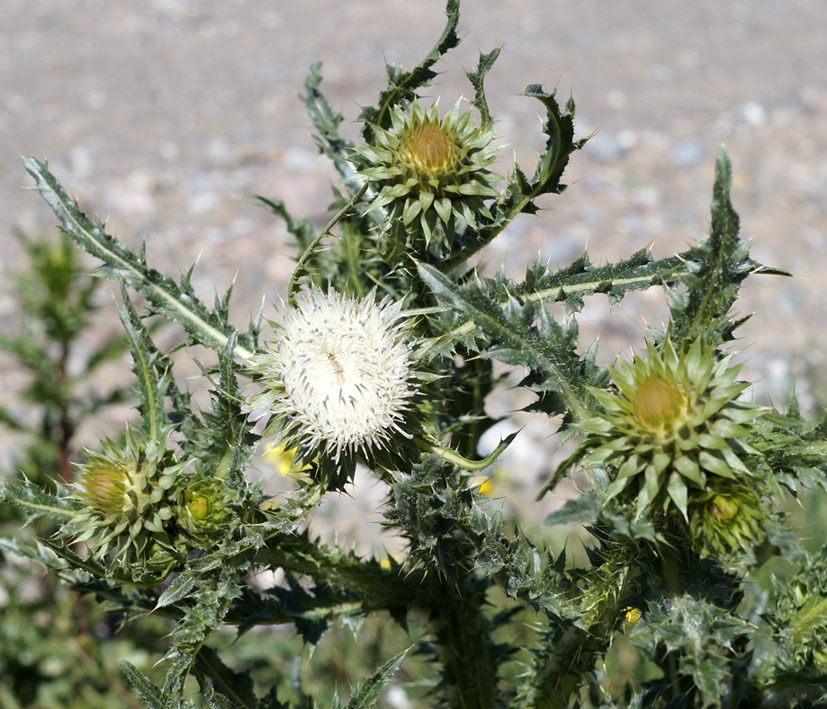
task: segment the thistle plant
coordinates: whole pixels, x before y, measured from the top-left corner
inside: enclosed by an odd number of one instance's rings
[[[190,269],[177,280],[148,266],[145,248],[133,252],[80,210],[42,161],[26,157],[23,163],[64,230],[123,287],[120,313],[132,354],[139,421],[121,443],[103,443],[82,462],[80,488],[49,493],[29,484],[6,485],[3,495],[33,516],[50,515],[61,523],[57,538],[3,543],[51,568],[80,593],[94,594],[127,618],[156,613],[170,623],[163,687],[127,663],[123,669],[145,706],[329,706],[370,707],[391,684],[418,706],[481,707],[658,706],[758,706],[779,700],[804,707],[827,703],[827,682],[818,638],[795,628],[824,625],[823,589],[809,592],[808,579],[788,588],[767,570],[787,565],[788,577],[807,575],[806,534],[791,523],[790,505],[827,487],[825,426],[803,416],[794,403],[784,412],[756,405],[729,348],[741,321],[731,312],[743,280],[761,274],[786,275],[751,258],[730,198],[731,164],[723,150],[716,158],[709,237],[681,253],[656,260],[647,250],[598,267],[584,255],[559,270],[535,261],[520,279],[477,272],[471,260],[521,214],[536,214],[539,195],[564,193],[563,171],[587,139],[574,137],[574,105],[532,83],[523,94],[541,104],[546,144],[531,175],[516,164],[499,168],[484,80],[500,51],[484,53],[471,73],[471,112],[423,107],[422,89],[433,81],[435,62],[458,44],[459,2],[447,0],[446,25],[432,52],[410,71],[388,66],[388,84],[358,118],[363,127],[356,143],[339,134],[342,119],[322,93],[320,64],[310,68],[304,97],[320,151],[331,159],[342,181],[334,191],[334,213],[321,232],[270,197],[249,199],[285,220],[298,252],[282,306],[257,314],[243,330],[229,321],[229,291],[210,306],[192,290]],[[536,492],[539,499],[570,476],[582,493],[548,515],[543,525],[505,517],[477,483],[520,432],[479,457],[480,436],[497,422],[486,405],[499,380],[494,361],[525,371],[519,385],[536,395],[529,409],[559,423],[558,440],[574,449]],[[597,343],[580,348],[576,318],[589,294],[620,301],[628,292],[662,288],[671,307],[667,324],[641,331],[635,358],[604,369],[597,360]],[[324,648],[329,627],[356,627],[367,617],[395,620],[388,645],[339,687],[301,681],[301,672],[274,650],[289,643],[272,626],[291,626],[306,645]],[[377,510],[387,531],[405,544],[399,557],[361,555],[322,541],[312,525],[321,502],[349,490],[358,469],[382,482],[387,495]],[[199,344],[213,353],[200,363],[212,406],[200,412],[177,380],[174,359],[158,348],[145,324],[149,315],[176,324],[187,335],[183,350]],[[267,450],[296,483],[272,496],[249,474]],[[579,525],[587,544],[581,560],[557,551],[562,525]],[[239,648],[264,636],[269,652],[252,662]],[[237,644],[221,645],[225,625],[237,632]],[[634,672],[609,675],[632,657]],[[565,316],[553,316],[550,303],[565,303]]]

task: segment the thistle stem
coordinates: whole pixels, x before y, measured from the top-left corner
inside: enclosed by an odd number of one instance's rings
[[[312,255],[318,245],[325,236],[329,235],[332,229],[345,215],[359,201],[366,191],[369,183],[365,182],[360,189],[348,202],[328,223],[325,227],[313,240],[307,247],[299,259],[291,276],[287,291],[288,301],[292,301],[294,292],[298,285],[298,280],[304,271],[306,262]]]
[[[414,437],[413,442],[418,448],[424,452],[434,454],[447,461],[465,470],[474,471],[481,471],[491,465],[502,452],[511,442],[516,435],[516,432],[502,440],[490,455],[480,460],[471,460],[464,457],[451,449],[442,447],[422,439],[418,437]]]

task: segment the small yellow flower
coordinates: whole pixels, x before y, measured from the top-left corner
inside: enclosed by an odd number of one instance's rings
[[[479,493],[483,495],[489,496],[493,494],[495,487],[493,480],[493,476],[492,476],[485,479],[482,483],[479,488]]]
[[[288,449],[286,444],[282,443],[271,447],[262,456],[265,461],[275,467],[276,471],[280,476],[289,477],[303,477],[305,472],[311,469],[311,465],[294,462],[297,450],[295,447]]]
[[[628,606],[623,609],[624,615],[624,622],[629,625],[633,625],[637,623],[642,617],[642,613],[640,609],[636,607],[632,606]]]

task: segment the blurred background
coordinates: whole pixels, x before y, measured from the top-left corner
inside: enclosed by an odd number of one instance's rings
[[[748,350],[747,375],[775,397],[787,393],[791,369],[815,384],[823,372],[827,337],[827,278],[821,277],[827,237],[827,8],[816,0],[679,1],[606,3],[595,0],[474,0],[463,3],[460,33],[464,40],[439,69],[443,72],[430,93],[448,106],[471,91],[463,71],[475,68],[478,52],[502,46],[502,55],[488,79],[488,95],[502,149],[498,172],[507,173],[514,156],[529,169],[541,144],[537,103],[518,94],[534,81],[576,100],[579,134],[598,132],[566,172],[571,188],[563,197],[545,197],[539,216],[523,216],[483,257],[491,269],[503,263],[515,277],[536,253],[555,264],[566,264],[587,246],[595,261],[616,259],[650,244],[658,257],[683,248],[706,233],[715,152],[725,143],[735,169],[734,201],[756,260],[794,272],[796,279],[755,278],[748,281],[739,310],[760,313],[741,329],[739,348]],[[264,298],[271,303],[283,289],[292,266],[283,224],[239,199],[253,192],[283,199],[294,213],[325,223],[333,173],[310,139],[309,122],[298,99],[309,63],[323,60],[324,90],[346,119],[344,130],[355,138],[360,104],[371,103],[385,82],[383,60],[410,68],[430,50],[444,23],[442,0],[264,2],[260,0],[123,0],[117,4],[100,0],[4,0],[0,36],[0,235],[17,225],[30,232],[55,222],[37,196],[20,190],[30,182],[19,163],[20,153],[49,158],[51,168],[86,210],[107,217],[111,232],[132,245],[145,238],[151,264],[185,268],[200,254],[197,283],[207,297],[237,276],[235,308],[241,324]],[[623,316],[606,323],[607,309],[598,298],[582,317],[586,335],[600,329],[604,360],[611,361],[622,344],[639,341],[640,318],[659,324],[665,310],[659,294],[632,295]],[[3,267],[13,270],[21,249],[4,237],[0,251]],[[9,288],[1,288],[0,327],[7,327],[15,304]]]
[[[595,136],[571,161],[566,175],[570,188],[563,196],[545,196],[538,216],[523,215],[481,256],[488,270],[502,265],[516,278],[535,255],[562,266],[588,249],[594,262],[619,259],[649,245],[658,258],[683,249],[706,234],[715,154],[725,144],[734,165],[733,199],[755,259],[795,274],[795,278],[755,277],[747,281],[737,310],[758,313],[740,329],[737,346],[759,398],[784,403],[794,386],[806,409],[827,397],[827,279],[823,275],[827,241],[827,7],[816,0],[679,1],[607,3],[594,0],[475,0],[462,3],[461,44],[438,68],[442,72],[429,94],[447,106],[472,92],[463,72],[475,68],[479,52],[502,46],[502,54],[486,82],[501,149],[498,173],[507,174],[514,158],[531,171],[541,142],[539,104],[519,94],[528,83],[540,83],[576,100],[578,133]],[[325,225],[335,174],[317,153],[299,96],[309,64],[323,60],[323,90],[345,117],[343,132],[356,139],[355,118],[385,84],[384,61],[410,68],[430,51],[444,24],[444,0],[265,2],[261,0],[123,0],[115,4],[98,0],[5,0],[0,43],[0,235],[49,229],[55,220],[38,196],[20,189],[30,183],[18,160],[21,153],[43,158],[82,207],[107,219],[110,232],[134,247],[145,238],[150,264],[177,273],[200,257],[195,286],[208,301],[236,278],[233,312],[241,327],[264,299],[269,317],[293,267],[284,224],[241,198],[256,193],[282,199],[293,213]],[[661,291],[631,294],[611,314],[603,296],[593,297],[578,317],[586,343],[600,333],[603,362],[642,344],[644,321],[659,326],[667,313]],[[522,455],[538,475],[545,474],[548,426],[528,429]],[[10,363],[0,369],[0,405],[14,406],[24,382]],[[14,329],[14,284],[6,279],[0,288],[0,329]],[[12,274],[21,264],[21,248],[13,238],[0,239],[3,272]],[[102,341],[118,328],[108,306],[100,316]],[[110,304],[111,283],[100,289],[99,302]],[[12,449],[5,445],[0,460],[8,460]]]
[[[616,260],[649,245],[658,258],[684,249],[706,234],[715,154],[725,144],[734,166],[733,200],[756,260],[795,273],[795,278],[754,277],[744,286],[738,312],[757,314],[738,331],[740,356],[759,399],[785,404],[794,385],[805,409],[827,402],[827,199],[827,6],[817,0],[713,0],[606,3],[595,0],[467,0],[462,4],[461,45],[437,68],[442,72],[425,102],[439,97],[444,107],[473,92],[463,72],[475,68],[479,52],[502,46],[501,56],[487,79],[487,94],[502,149],[496,172],[507,174],[515,157],[530,172],[542,143],[538,103],[519,94],[531,82],[576,100],[578,135],[595,134],[584,150],[571,158],[565,195],[543,197],[538,216],[523,215],[481,255],[485,269],[502,266],[517,279],[534,255],[561,267],[588,249],[593,262]],[[428,54],[444,24],[444,0],[308,0],[301,2],[174,0],[3,0],[0,24],[0,284],[0,333],[22,332],[15,277],[27,267],[26,249],[12,234],[16,228],[30,235],[53,232],[54,218],[38,195],[22,190],[31,183],[19,161],[21,153],[49,159],[50,167],[86,211],[106,217],[109,231],[133,247],[145,240],[150,264],[175,275],[200,257],[195,286],[206,300],[236,279],[233,314],[241,327],[265,298],[269,318],[291,272],[293,255],[283,223],[241,200],[251,193],[284,200],[294,216],[309,216],[320,228],[327,222],[334,172],[316,150],[299,96],[309,64],[323,61],[323,91],[346,119],[342,131],[355,140],[360,105],[372,103],[385,84],[384,61],[409,68]],[[599,333],[603,363],[642,345],[644,322],[659,326],[667,312],[661,291],[631,294],[611,312],[603,297],[592,297],[578,318],[584,342]],[[516,484],[529,500],[552,466],[554,426],[541,419],[516,417],[483,442],[489,448],[518,424],[527,426],[507,453],[490,486],[493,495],[510,496]],[[331,498],[322,515],[342,536],[377,552],[374,534],[382,487],[361,479],[352,498]],[[67,366],[73,374],[120,329],[111,306],[113,286],[105,282],[92,298],[100,306]],[[12,355],[0,353],[0,407],[19,419],[38,424],[23,396],[32,381]],[[113,400],[108,416],[79,429],[77,442],[92,445],[102,431],[118,431],[130,408]],[[0,427],[0,471],[19,465],[21,435]],[[93,386],[102,396],[125,380],[122,361],[97,371]],[[519,404],[519,394],[506,392],[494,405],[504,411]],[[171,344],[179,338],[170,328],[158,335]],[[395,542],[385,537],[379,546],[393,554]]]

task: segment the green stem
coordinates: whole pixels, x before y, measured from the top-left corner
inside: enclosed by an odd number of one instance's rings
[[[293,299],[293,294],[298,285],[298,280],[304,271],[305,265],[308,259],[312,256],[313,252],[324,237],[330,234],[332,229],[361,198],[368,188],[368,184],[366,181],[360,189],[349,201],[328,223],[325,227],[313,240],[307,247],[299,259],[291,276],[288,287],[287,293],[289,302]]]
[[[518,433],[513,433],[502,440],[490,455],[480,460],[471,460],[450,449],[442,447],[422,439],[418,437],[414,437],[413,442],[423,452],[434,454],[464,470],[475,471],[481,471],[491,465],[502,452],[511,442]]]
[[[350,232],[345,223],[345,229],[341,239],[343,247],[343,253],[346,263],[349,276],[349,283],[351,288],[358,298],[363,298],[365,295],[365,291],[362,281],[362,273],[360,270],[361,265],[359,260],[361,239],[357,238],[356,234]]]
[[[531,196],[527,196],[517,204],[517,206],[506,216],[501,224],[492,228],[485,234],[484,238],[471,244],[445,260],[438,264],[439,270],[443,273],[448,273],[458,266],[462,264],[496,238],[536,195],[532,194]]]
[[[482,614],[481,605],[485,596],[472,590],[464,598],[458,591],[458,587],[443,585],[444,594],[439,604],[435,608],[435,630],[443,664],[444,681],[450,704],[458,709],[492,709],[497,706],[497,662],[490,636],[490,624]]]

